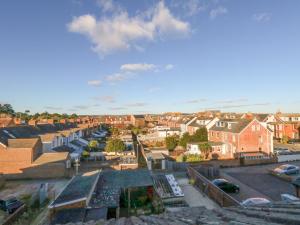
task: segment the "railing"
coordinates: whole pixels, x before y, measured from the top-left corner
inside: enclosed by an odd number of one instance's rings
[[[27,208],[26,209],[26,205],[24,205],[22,206],[16,210],[13,214],[9,215],[2,224],[3,225],[11,225],[19,219],[21,215],[25,212]]]
[[[221,206],[223,207],[238,206],[241,204],[235,199],[226,193],[216,186],[209,180],[198,172],[195,168],[194,168],[190,166],[188,168],[188,173],[191,179],[195,181],[194,185],[196,186],[205,194]]]

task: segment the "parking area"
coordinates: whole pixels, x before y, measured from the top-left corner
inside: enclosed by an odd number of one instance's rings
[[[283,164],[287,164],[288,163],[278,163],[274,164],[255,166],[243,167],[222,169],[220,175],[225,178],[231,182],[236,184],[240,186],[240,193],[231,195],[240,202],[248,198],[253,197],[264,197],[274,201],[281,201],[281,194],[285,193],[294,195],[296,194],[295,189],[292,184],[288,182],[271,175],[268,171],[277,167]],[[295,165],[300,167],[300,161],[293,162],[289,162],[288,164]]]

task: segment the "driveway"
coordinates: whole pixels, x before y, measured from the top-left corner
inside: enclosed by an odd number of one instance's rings
[[[196,189],[193,185],[189,184],[189,180],[186,178],[181,178],[177,180],[179,185],[181,188],[185,196],[184,197],[185,200],[187,204],[191,207],[198,207],[203,206],[207,208],[208,209],[212,209],[219,208],[219,206],[209,198],[201,193],[201,192]]]
[[[271,200],[276,201],[281,201],[281,194],[285,193],[295,195],[296,193],[294,188],[291,183],[282,180],[268,173],[268,169],[273,169],[285,163],[281,163],[279,164],[274,164],[258,166],[240,167],[236,168],[222,169],[221,171],[221,175],[232,182],[237,184],[241,186],[241,190],[239,194],[233,195],[237,200],[241,201],[247,198],[252,197],[266,197]],[[288,163],[295,165],[300,166],[300,161]]]

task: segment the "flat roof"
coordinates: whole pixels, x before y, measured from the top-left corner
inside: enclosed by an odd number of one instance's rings
[[[44,153],[36,159],[33,163],[34,164],[40,164],[38,165],[49,163],[59,162],[66,161],[68,159],[69,153],[67,152],[52,152],[50,153]]]

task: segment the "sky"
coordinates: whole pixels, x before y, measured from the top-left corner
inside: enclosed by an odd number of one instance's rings
[[[216,109],[228,112],[266,112],[273,113],[279,110],[283,112],[300,112],[300,12],[300,0],[253,0],[249,1],[235,0],[161,0],[29,0],[25,1],[9,0],[2,0],[0,4],[0,103],[11,103],[16,111],[49,112],[88,114],[128,114],[157,113],[174,111],[191,112]]]

